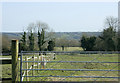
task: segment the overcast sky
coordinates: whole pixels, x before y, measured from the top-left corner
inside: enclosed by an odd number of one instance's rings
[[[69,32],[88,31],[102,31],[104,27],[104,21],[107,16],[111,16],[118,17],[118,3],[116,2],[33,2],[11,2],[4,2],[2,5],[2,32],[20,32],[24,30],[22,29],[26,30],[28,25],[33,22],[36,23],[36,21],[40,21],[44,22],[48,24],[50,28],[57,32]]]

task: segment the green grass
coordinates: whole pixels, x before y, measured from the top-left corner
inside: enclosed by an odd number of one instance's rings
[[[0,58],[12,58],[12,56],[11,55],[7,56],[8,55],[4,56],[0,56]]]
[[[118,55],[116,54],[105,54],[101,55],[97,54],[67,54],[69,55],[65,54],[58,54],[60,55],[56,55],[56,59],[54,60],[50,60],[53,61],[93,61],[91,60],[97,61],[101,61],[99,62],[103,61],[114,62],[118,62]],[[54,69],[110,69],[114,68],[114,70],[118,70],[118,68],[114,66],[116,66],[119,64],[109,63],[101,63],[103,64],[99,63],[46,63],[48,64],[44,67],[47,69],[49,68]],[[83,71],[85,72],[81,71],[34,71],[34,75],[50,75],[54,76],[58,75],[65,76],[71,76],[69,75],[74,76],[116,76],[116,77],[118,76],[118,72],[114,71],[111,71],[104,75],[103,74],[107,72],[105,71]],[[29,80],[32,81],[95,81],[93,80],[97,79],[97,81],[117,81],[117,79],[100,78],[96,79],[98,78],[67,78],[51,77],[30,77]],[[12,76],[11,73],[11,65],[9,64],[6,64],[2,65],[2,78],[10,78]],[[66,47],[64,51],[79,51],[83,49],[79,47]],[[55,47],[55,50],[53,51],[62,51],[61,47]],[[26,69],[26,63],[23,63],[23,69]],[[11,58],[11,56],[0,56],[1,57],[7,58]],[[30,70],[29,75],[32,76],[32,71],[31,72]],[[30,67],[30,66],[34,63],[29,63],[29,69]],[[26,56],[24,54],[23,58],[24,60]],[[24,78],[24,81],[26,81],[26,78]],[[34,60],[32,59],[30,60],[28,61],[30,61]],[[36,59],[34,59],[38,61],[40,60]],[[39,65],[39,69],[41,68]],[[35,55],[36,57],[38,56],[36,55]],[[96,60],[93,59],[97,58],[96,59]],[[38,68],[36,67],[35,67],[36,69]],[[34,55],[29,55],[32,56]],[[35,64],[37,64],[36,62]]]
[[[47,68],[56,69],[111,69],[113,68],[117,70],[118,68],[114,66],[117,66],[117,64],[111,63],[112,64],[108,63],[102,63],[104,64],[98,63],[47,63],[46,67],[44,68],[49,69]],[[60,60],[65,61],[90,61],[94,59],[95,58],[96,58],[98,59],[93,61],[104,61],[117,62],[118,60],[118,55],[116,54],[105,54],[100,56],[99,54],[93,54],[89,55],[83,54],[70,54],[68,55],[56,55],[57,59],[52,61],[62,61]],[[46,75],[59,76],[57,75],[64,76],[71,76],[69,75],[76,76],[116,76],[116,77],[118,76],[118,72],[114,71],[110,71],[110,72],[104,75],[103,74],[107,72],[105,71],[83,71],[85,72],[81,71],[34,71],[34,75]],[[29,80],[36,81],[90,81],[96,78],[66,78],[44,77],[37,77],[37,78],[32,77],[30,78],[29,79]],[[112,79],[111,79],[100,78],[96,80],[100,81],[117,81],[117,79]],[[30,71],[29,74],[30,75],[32,76],[32,71]],[[29,68],[32,64],[34,63],[29,63]],[[25,63],[24,64],[23,68],[26,68]],[[24,80],[25,82],[25,77]],[[36,66],[35,68],[37,68]],[[98,57],[99,56],[101,57]]]
[[[12,74],[11,76],[11,71],[12,67],[11,69],[11,64],[4,64],[2,65],[1,66],[1,76],[3,77],[0,77],[1,78],[11,78]],[[11,58],[11,56],[6,56],[8,55],[4,56],[0,56],[0,58]]]
[[[11,78],[12,74],[11,76],[12,72],[11,71],[12,67],[11,69],[11,64],[3,64],[2,67],[2,78]]]
[[[65,46],[64,51],[82,51],[83,50],[82,47],[66,47]],[[62,51],[62,47],[56,47],[55,46],[54,51]]]

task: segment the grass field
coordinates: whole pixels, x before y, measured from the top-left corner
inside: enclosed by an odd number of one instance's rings
[[[9,56],[7,55],[5,56],[0,56],[0,58],[12,58],[12,56],[10,54]]]
[[[11,76],[11,68],[12,70],[11,65],[12,64],[3,64],[2,67],[2,78],[11,78],[12,74]]]
[[[64,51],[82,51],[83,50],[82,47],[64,47]],[[62,47],[55,47],[54,51],[62,51]]]
[[[11,70],[10,72],[11,68],[11,64],[3,64],[2,67],[2,78],[10,78],[11,76]],[[80,47],[65,47],[65,50],[63,51],[79,51],[83,49]],[[62,48],[60,47],[55,47],[54,51],[62,51]],[[0,56],[0,58],[12,58],[10,54],[9,56],[5,55],[7,56]]]
[[[2,74],[0,75],[3,77],[0,77],[1,78],[11,78],[12,74],[11,76],[11,64],[2,64],[1,67]],[[0,56],[0,58],[13,58],[10,56]]]
[[[96,54],[58,54],[57,56],[56,54],[56,59],[54,60],[50,60],[53,61],[98,61],[102,62],[103,61],[114,62],[118,62],[118,55],[116,54],[102,54],[104,55]],[[114,70],[118,70],[118,64],[112,63],[101,63],[103,64],[99,63],[47,63],[45,67],[45,69],[49,69],[47,68],[54,69],[104,69],[108,70],[110,69]],[[41,70],[43,71],[34,71],[34,75],[37,76],[41,75],[45,76],[43,75],[58,76],[113,76],[117,77],[118,76],[118,72],[116,71],[109,71],[111,72],[103,71],[45,71]],[[32,81],[95,81],[93,80],[102,81],[117,81],[118,79],[101,78],[69,78],[63,77],[65,78],[61,77],[30,77],[29,80]],[[3,78],[7,78],[11,77],[11,65],[9,64],[6,64],[2,65],[2,76]],[[79,51],[83,49],[79,47],[66,47],[64,51]],[[62,51],[61,47],[55,47],[55,50],[53,51]],[[23,69],[26,69],[26,63],[23,63]],[[29,68],[30,68],[32,64],[33,66],[33,63],[29,63]],[[1,56],[4,57],[9,58],[12,56]],[[32,76],[32,71],[31,72],[30,70],[29,75]],[[25,59],[26,55],[25,56],[24,54],[23,59]],[[32,59],[28,60],[30,61],[34,60]],[[24,78],[24,81],[26,81],[26,78]],[[34,68],[37,69],[37,66]],[[34,55],[30,55],[28,56],[32,56]],[[36,57],[39,55],[35,55]],[[39,69],[41,68],[39,65]],[[37,60],[38,62],[38,59],[34,59]],[[38,64],[36,63],[35,63],[36,65]]]
[[[118,70],[118,64],[112,63],[101,63],[103,64],[99,63],[47,63],[46,67],[45,67],[46,69],[50,68],[51,69],[103,69],[110,70],[108,69]],[[71,54],[67,55],[56,55],[57,59],[55,60],[51,60],[54,61],[93,61],[91,60],[98,61],[104,61],[117,62],[118,60],[118,55],[116,54],[106,54],[102,55],[96,54],[88,54],[90,55],[82,54]],[[34,71],[34,75],[37,76],[41,75],[45,76],[43,75],[58,76],[111,76],[116,77],[118,76],[118,72],[116,71],[109,71],[111,72],[103,71]],[[99,78],[67,78],[63,77],[65,78],[55,77],[30,77],[29,80],[36,81],[95,81],[93,80],[101,81],[117,81],[117,79]],[[30,70],[29,75],[32,76],[32,71],[31,72]],[[24,62],[24,64],[23,69],[27,68],[26,67]],[[29,68],[32,64],[34,63],[29,63]],[[24,77],[24,81],[26,80]],[[98,58],[95,60],[93,59]],[[38,68],[36,67],[35,67],[36,69]]]

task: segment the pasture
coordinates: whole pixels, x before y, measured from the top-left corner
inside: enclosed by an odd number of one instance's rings
[[[73,63],[60,63],[60,61],[88,61],[111,62],[118,62],[118,54],[83,54],[72,53],[68,54],[56,54],[56,60],[52,59],[49,61],[59,61],[55,63],[54,62],[50,63],[46,63],[45,67],[44,69],[85,69],[87,70],[92,69],[97,70],[95,69],[112,70],[118,70],[118,63]],[[29,78],[29,81],[118,81],[118,79],[110,78],[81,78],[57,77],[51,77],[54,76],[109,76],[118,77],[118,71],[74,71],[58,70],[52,71],[48,70],[31,70],[28,72],[28,76],[52,76],[50,77],[27,77],[28,80]],[[3,64],[2,67],[2,77],[5,78],[10,78],[12,76],[11,73],[11,65],[9,64]],[[78,51],[82,50],[81,48],[77,47],[68,47],[64,50],[67,51]],[[28,62],[28,70],[34,63],[34,65],[38,65],[38,63],[36,62],[37,63]],[[23,61],[25,61],[25,58],[33,56],[33,55],[24,55],[23,57]],[[37,66],[34,66],[34,69],[43,69],[41,66],[41,65]],[[55,51],[61,51],[63,50],[59,47],[57,47],[56,46]],[[26,69],[26,62],[24,62],[22,68],[22,69]],[[24,72],[26,77],[26,71],[27,70],[23,70],[23,74]],[[10,58],[12,56],[1,56],[4,57],[8,57]],[[33,61],[33,58],[32,58],[27,61]],[[37,61],[39,61],[39,59],[37,58],[34,60]],[[25,76],[23,80],[24,81],[26,81],[26,78]],[[34,55],[35,57],[39,57],[37,56],[39,55]],[[46,59],[47,61],[47,58]]]
[[[101,69],[106,70],[118,70],[118,64],[114,63],[60,63],[60,61],[92,61],[109,62],[117,62],[118,60],[118,55],[116,54],[101,54],[103,55],[99,54],[58,54],[57,56],[56,54],[56,59],[54,60],[50,60],[53,61],[59,61],[56,63],[47,63],[45,67],[45,69],[98,69],[103,70]],[[118,77],[118,71],[74,71],[58,70],[53,71],[47,70],[33,70],[33,71],[31,70],[28,75],[29,76],[52,76],[50,77],[28,77],[29,80],[36,81],[95,81],[93,80],[100,81],[116,81],[119,79],[107,78],[77,78],[61,77],[51,77],[54,76],[113,76]],[[26,69],[26,63],[22,63],[25,65],[23,65],[23,69]],[[40,65],[39,68],[36,66],[34,68],[34,69],[41,69]],[[29,69],[30,67],[33,63],[29,63],[27,63],[29,64]],[[38,63],[34,63],[35,65],[39,64]],[[24,78],[24,81],[26,81],[26,78]],[[38,61],[37,59],[34,61]],[[28,61],[33,61],[31,60],[30,60]],[[26,56],[25,54],[24,56]],[[34,75],[33,73],[34,71]]]
[[[13,68],[11,68],[11,64],[3,64],[2,67],[2,75],[1,73],[3,79],[4,78],[11,78],[12,74],[11,76],[11,71],[9,71]],[[79,51],[83,49],[80,47],[65,47],[65,51]],[[4,56],[0,56],[0,58],[12,58],[11,55],[6,55]],[[62,48],[60,47],[55,47],[54,51],[62,51]]]
[[[64,51],[83,51],[82,47],[64,47]],[[55,46],[54,51],[62,51],[62,47],[56,47]]]

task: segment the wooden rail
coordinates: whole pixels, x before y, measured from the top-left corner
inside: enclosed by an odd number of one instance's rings
[[[1,63],[0,64],[12,64],[12,59],[2,59],[4,60],[0,60]]]

